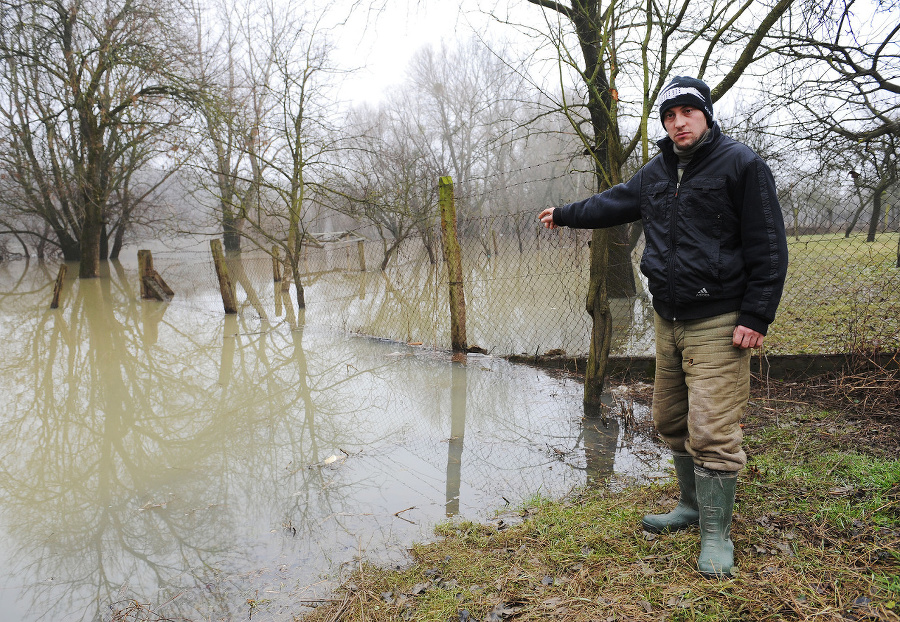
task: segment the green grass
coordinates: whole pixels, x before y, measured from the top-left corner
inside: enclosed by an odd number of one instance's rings
[[[900,269],[896,265],[900,233],[881,233],[872,244],[865,241],[865,234],[855,234],[847,238],[840,234],[802,236],[798,239],[789,238],[789,267],[784,296],[775,321],[771,327],[766,347],[770,354],[813,354],[870,351],[895,351],[900,349]]]

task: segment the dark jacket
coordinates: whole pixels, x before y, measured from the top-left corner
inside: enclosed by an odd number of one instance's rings
[[[554,224],[579,228],[603,228],[642,219],[646,244],[641,263],[641,272],[647,277],[655,311],[668,320],[690,320],[740,311],[738,324],[766,334],[781,297],[787,268],[787,247],[783,219],[771,170],[750,148],[722,134],[715,123],[709,141],[694,154],[679,184],[673,142],[668,137],[658,142],[661,152],[628,181],[602,193],[554,210]]]

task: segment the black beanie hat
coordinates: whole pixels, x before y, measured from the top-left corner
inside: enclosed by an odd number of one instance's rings
[[[680,105],[691,105],[703,111],[709,127],[713,125],[713,110],[710,89],[702,80],[683,76],[676,76],[660,93],[658,100],[660,118],[664,125],[664,113],[672,107]]]

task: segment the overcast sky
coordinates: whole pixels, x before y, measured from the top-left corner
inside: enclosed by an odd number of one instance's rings
[[[386,7],[377,13],[358,10],[347,23],[336,30],[334,40],[337,45],[334,59],[342,68],[359,67],[353,76],[348,76],[342,96],[355,101],[378,101],[385,89],[402,81],[410,59],[417,50],[429,43],[439,45],[442,39],[451,40],[457,36],[468,37],[472,31],[466,20],[471,19],[471,10],[468,17],[461,12],[460,6],[468,4],[472,10],[476,3],[439,0],[417,2],[413,0],[388,0]]]
[[[348,21],[334,31],[332,41],[338,45],[333,59],[341,68],[360,67],[359,71],[347,79],[342,98],[358,101],[377,102],[386,90],[403,81],[409,61],[414,53],[429,43],[438,47],[442,41],[451,42],[470,38],[474,31],[487,42],[513,41],[521,37],[514,27],[499,22],[486,13],[495,11],[503,15],[510,4],[515,8],[516,20],[534,20],[535,25],[544,21],[540,9],[523,1],[496,0],[362,0],[364,7],[374,4],[382,8],[378,11],[356,10]],[[338,6],[352,4],[354,0],[332,0],[328,9],[339,15]],[[534,46],[534,41],[528,41],[526,47]]]

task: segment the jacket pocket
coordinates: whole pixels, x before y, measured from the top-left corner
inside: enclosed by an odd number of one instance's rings
[[[660,181],[646,185],[641,191],[641,214],[644,227],[645,245],[640,266],[641,271],[648,279],[649,288],[653,296],[662,295],[665,288],[667,269],[667,259],[670,253],[669,247],[671,235],[670,228],[671,224],[671,204],[669,195],[670,181]]]
[[[683,185],[680,192],[680,205],[685,218],[697,218],[714,219],[713,225],[722,226],[718,222],[723,216],[731,211],[731,205],[729,197],[726,191],[726,181],[724,177],[704,177],[690,180],[688,184]]]
[[[724,177],[703,177],[692,179],[680,188],[678,200],[677,230],[678,248],[678,268],[689,293],[700,292],[713,298],[717,297],[722,288],[720,280],[720,253],[731,205],[726,190],[726,181]]]
[[[654,222],[662,224],[668,221],[670,205],[668,194],[670,181],[660,181],[648,185],[641,191],[641,215],[645,225],[649,222]]]

